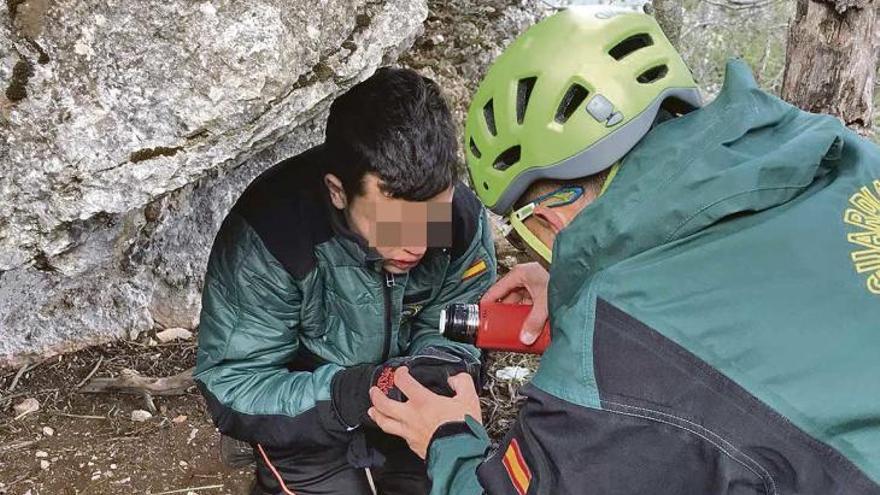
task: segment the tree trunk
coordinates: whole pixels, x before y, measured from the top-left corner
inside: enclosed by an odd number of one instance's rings
[[[652,4],[654,10],[653,14],[667,37],[676,49],[680,49],[679,45],[684,13],[684,8],[679,0],[654,0]]]
[[[803,109],[813,112],[830,114],[839,118],[849,127],[863,135],[872,134],[874,80],[877,68],[878,44],[878,0],[798,0],[796,12],[790,27],[785,71],[781,97]]]

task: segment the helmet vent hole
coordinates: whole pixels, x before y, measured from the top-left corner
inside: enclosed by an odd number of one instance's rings
[[[518,83],[517,96],[517,102],[516,111],[518,124],[523,124],[524,118],[531,94],[533,88],[538,77],[530,77],[528,78],[520,79]]]
[[[520,161],[521,151],[521,146],[516,145],[499,154],[493,165],[494,168],[500,171],[506,170]]]
[[[481,153],[475,142],[472,137],[471,139],[470,137],[469,144],[470,150],[473,155],[478,159],[482,158],[481,157]]]
[[[608,52],[614,59],[619,60],[640,49],[653,45],[653,41],[650,35],[646,33],[641,33],[628,37],[616,45]]]
[[[638,82],[644,84],[649,84],[661,79],[667,75],[668,71],[668,67],[665,65],[658,65],[647,70],[637,77]]]
[[[494,107],[493,100],[490,99],[483,108],[483,112],[487,127],[490,134],[497,137],[497,131],[495,121]]]
[[[585,100],[589,93],[587,89],[577,83],[571,85],[563,97],[557,109],[555,118],[556,122],[563,124],[567,122],[567,121],[584,100]]]

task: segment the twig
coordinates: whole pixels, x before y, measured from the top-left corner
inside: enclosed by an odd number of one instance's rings
[[[13,420],[16,421],[17,421],[25,416],[34,412],[36,412],[36,410],[34,409],[29,409],[14,417]]]
[[[184,493],[189,491],[202,490],[223,488],[226,485],[222,484],[215,485],[209,485],[196,487],[192,487],[160,492],[155,493],[147,492],[147,495],[167,495],[179,493]]]
[[[156,407],[151,394],[147,391],[143,391],[142,394],[148,411],[155,415],[158,413],[158,409]]]
[[[100,356],[98,361],[91,371],[87,375],[87,376],[80,381],[74,388],[77,389],[81,388],[97,371],[103,361],[103,356]]]
[[[0,453],[5,453],[10,451],[17,450],[22,448],[27,447],[37,442],[35,441],[21,441],[10,443],[6,445],[0,446]]]
[[[141,395],[146,392],[152,395],[182,395],[191,387],[195,385],[192,375],[193,367],[176,375],[168,377],[156,378],[130,374],[126,374],[115,378],[94,378],[79,390],[85,393],[100,393],[115,392]]]
[[[56,388],[46,389],[35,392],[22,392],[15,394],[11,394],[0,398],[0,404],[11,401],[15,398],[27,396],[35,396],[57,392],[60,389]]]
[[[86,415],[82,415],[60,412],[62,411],[45,411],[49,414],[52,415],[68,417],[74,418],[85,419],[90,419],[107,420],[108,418],[104,416]]]
[[[23,365],[16,374],[13,379],[7,391],[9,393],[13,392],[17,385],[19,380],[25,373],[34,369],[50,359],[55,356],[50,356],[44,358],[37,362],[29,364]]]
[[[6,485],[7,488],[19,483],[24,480],[28,478],[28,474],[26,474],[20,476],[16,479]]]
[[[8,394],[9,393],[13,392],[17,385],[19,380],[30,367],[30,365],[24,364],[15,375],[10,385],[7,390]]]

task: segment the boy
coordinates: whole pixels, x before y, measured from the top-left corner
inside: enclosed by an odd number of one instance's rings
[[[426,378],[477,369],[474,349],[447,341],[436,332],[440,310],[451,302],[474,302],[493,283],[496,263],[490,229],[479,201],[457,178],[455,127],[436,83],[409,70],[384,68],[337,99],[331,106],[324,143],[267,170],[248,187],[225,220],[212,248],[205,281],[196,379],[220,432],[254,445],[257,468],[254,494],[370,493],[374,481],[381,494],[428,493],[424,464],[401,443],[370,426],[367,417],[369,387],[381,381],[384,370],[402,365]],[[361,467],[373,467],[373,480]]]

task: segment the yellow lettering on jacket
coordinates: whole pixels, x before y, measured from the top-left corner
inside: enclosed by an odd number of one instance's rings
[[[880,178],[872,183],[873,191],[867,186],[861,188],[849,198],[850,207],[844,212],[844,222],[858,229],[847,234],[847,240],[860,248],[851,252],[851,259],[854,265],[856,272],[860,274],[869,273],[865,286],[871,293],[880,295]]]

